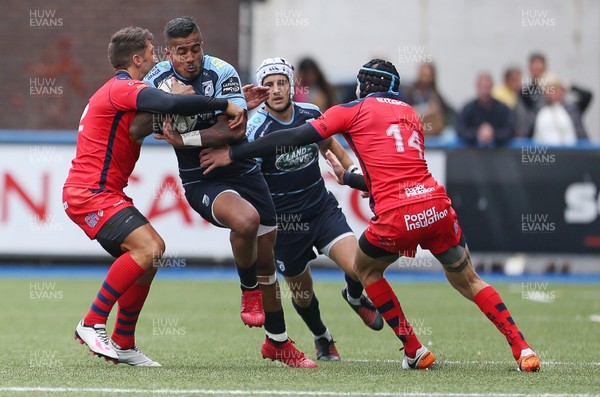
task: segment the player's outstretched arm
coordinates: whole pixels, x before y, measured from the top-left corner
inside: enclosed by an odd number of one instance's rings
[[[319,147],[321,155],[325,158],[328,151],[331,151],[339,161],[343,167],[347,170],[354,168],[359,169],[354,164],[352,160],[348,155],[345,149],[332,137],[320,142]]]
[[[151,87],[146,87],[141,90],[137,97],[137,110],[155,113],[172,114],[178,114],[186,116],[190,116],[209,111],[221,111],[225,112],[232,117],[242,117],[244,110],[225,99],[209,97],[202,95],[182,95],[166,93],[161,90]]]
[[[336,156],[333,152],[328,150],[325,155],[328,164],[331,168],[330,174],[335,177],[336,181],[342,185],[347,185],[355,189],[361,190],[367,193],[368,189],[367,186],[366,181],[363,175],[358,173],[353,173],[346,171]]]
[[[230,146],[227,153],[222,148],[209,150],[203,150],[200,157],[202,167],[208,167],[204,173],[207,174],[215,168],[225,166],[230,164],[234,161],[249,158],[264,157],[278,154],[282,154],[297,149],[298,147],[323,140],[323,137],[309,123],[295,128],[277,131],[252,142]]]

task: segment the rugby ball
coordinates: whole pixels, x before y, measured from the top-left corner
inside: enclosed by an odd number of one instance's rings
[[[175,114],[171,115],[173,126],[173,131],[180,134],[192,131],[196,124],[198,115],[190,116],[185,116]],[[157,88],[165,92],[170,93],[172,92],[172,88],[173,80],[175,80],[176,84],[185,84],[176,79],[166,78],[158,84]]]

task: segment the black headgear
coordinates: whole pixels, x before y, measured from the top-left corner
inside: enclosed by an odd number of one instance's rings
[[[400,81],[399,75],[394,65],[390,62],[379,59],[373,59],[364,65],[359,71],[357,78],[360,85],[359,88],[359,98],[363,98],[372,93],[381,92],[387,92],[397,94]]]

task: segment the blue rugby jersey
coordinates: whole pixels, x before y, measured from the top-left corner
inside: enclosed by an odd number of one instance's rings
[[[228,63],[218,58],[207,55],[203,55],[202,70],[199,76],[192,80],[188,80],[177,74],[170,61],[164,61],[157,64],[144,78],[144,82],[156,88],[163,80],[173,77],[188,85],[192,85],[196,94],[226,99],[247,110],[246,102],[242,91],[240,78],[235,69]],[[207,175],[202,174],[205,168],[199,166],[199,155],[201,148],[175,148],[179,166],[179,171],[183,186],[199,182],[206,179],[220,178],[243,175],[250,172],[259,170],[255,160],[247,160],[237,161],[228,166],[216,169]],[[209,128],[216,123],[216,118],[221,112],[214,112],[199,113],[194,130]],[[247,142],[244,138],[240,143]]]
[[[285,214],[302,214],[305,218],[317,214],[328,193],[321,175],[319,164],[319,145],[314,143],[284,154],[257,159],[269,188],[278,215]],[[301,126],[308,121],[318,118],[321,114],[317,106],[305,103],[293,103],[293,115],[290,123],[284,123],[271,116],[263,107],[250,117],[247,125],[246,134],[249,141],[256,140],[275,131]]]

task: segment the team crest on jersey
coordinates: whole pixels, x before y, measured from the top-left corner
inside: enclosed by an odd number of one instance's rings
[[[302,169],[308,166],[318,159],[319,150],[317,144],[310,144],[312,145],[303,146],[290,152],[277,156],[275,163],[276,168],[281,171],[293,171]]]
[[[91,228],[94,228],[99,220],[99,218],[97,214],[95,213],[90,213],[85,217],[85,221],[87,225]]]
[[[214,94],[214,86],[212,80],[210,80],[202,83],[202,89],[205,96],[210,96],[211,98]]]

